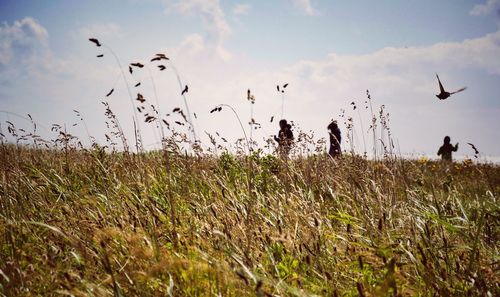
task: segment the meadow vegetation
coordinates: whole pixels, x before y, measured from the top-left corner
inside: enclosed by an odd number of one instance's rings
[[[375,161],[349,154],[335,160],[326,155],[297,156],[284,160],[257,151],[252,154],[186,154],[172,145],[166,150],[142,153],[108,152],[98,146],[87,150],[68,148],[57,150],[2,144],[0,148],[0,294],[4,296],[310,296],[498,296],[500,292],[498,271],[499,213],[500,168],[496,165],[467,162],[451,163],[386,158]]]

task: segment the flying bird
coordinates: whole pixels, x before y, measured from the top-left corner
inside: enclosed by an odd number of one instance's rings
[[[99,41],[95,38],[89,38],[89,41],[93,42],[97,47],[100,47],[101,45]]]
[[[288,85],[288,83],[285,83],[283,86],[283,88],[286,88]]]
[[[106,96],[107,97],[109,97],[114,91],[114,89],[111,89]]]
[[[158,61],[162,60],[161,59],[160,57],[154,57],[155,58],[151,59],[151,62]]]
[[[440,80],[438,75],[436,73],[436,77],[437,77],[440,89],[440,94],[439,94],[435,96],[441,100],[444,100],[451,96],[453,94],[455,94],[463,91],[466,90],[466,87],[464,87],[458,90],[453,92],[449,92],[445,91],[445,90]]]
[[[271,116],[270,122],[272,123],[274,119],[274,116]]]
[[[138,82],[137,85],[136,83],[134,87],[137,87],[141,85],[141,82]]]
[[[144,65],[140,63],[131,63],[130,65],[135,67],[142,68],[144,67]]]
[[[174,108],[172,112],[179,112],[182,110],[178,107]]]
[[[129,66],[129,73],[132,74],[133,72],[133,70],[131,66]]]
[[[277,91],[280,92],[280,88],[278,84],[277,87]]]
[[[188,87],[187,84],[181,93],[181,96],[188,92]]]
[[[100,58],[104,56],[103,54],[96,55],[98,56],[96,57]]]
[[[161,71],[165,70],[167,68],[163,65],[158,65],[158,67],[160,70]]]

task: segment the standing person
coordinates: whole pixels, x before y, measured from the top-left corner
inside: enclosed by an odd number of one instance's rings
[[[443,161],[452,161],[452,152],[456,152],[458,149],[458,143],[454,146],[450,144],[451,140],[449,136],[445,136],[443,145],[439,148],[437,155],[439,156],[440,155],[441,156]]]
[[[278,136],[274,136],[275,141],[279,142],[278,143],[278,150],[280,154],[280,155],[285,157],[289,154],[293,140],[293,133],[291,130],[291,125],[287,123],[286,119],[282,119],[279,123],[280,129],[278,133]]]
[[[329,155],[333,157],[337,157],[341,155],[341,145],[340,147],[341,139],[341,133],[340,129],[339,129],[336,121],[332,121],[328,126],[327,128],[329,131],[330,138],[330,142]]]

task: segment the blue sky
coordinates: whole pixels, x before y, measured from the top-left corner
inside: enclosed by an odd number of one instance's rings
[[[245,89],[250,88],[257,98],[254,116],[264,127],[255,133],[255,138],[264,138],[277,131],[276,123],[268,123],[271,115],[280,116],[281,98],[275,89],[277,83],[290,83],[285,99],[285,118],[294,120],[304,131],[313,130],[318,137],[324,137],[326,124],[344,109],[354,119],[356,132],[352,139],[358,151],[364,151],[362,137],[368,138],[369,115],[362,107],[366,89],[371,89],[374,105],[385,105],[390,117],[392,131],[403,153],[434,154],[446,134],[461,143],[459,154],[470,156],[472,152],[464,143],[473,141],[485,156],[500,156],[499,112],[500,108],[500,0],[461,1],[336,1],[292,0],[257,1],[192,0],[176,1],[147,0],[65,1],[22,1],[0,0],[0,109],[24,115],[30,113],[39,122],[49,126],[53,123],[75,123],[74,109],[80,110],[86,119],[91,135],[102,140],[105,128],[101,98],[115,85],[115,93],[108,100],[130,134],[132,113],[129,99],[115,62],[107,52],[102,60],[95,57],[101,51],[88,42],[88,37],[97,37],[116,52],[123,64],[136,61],[148,61],[156,52],[165,52],[172,58],[184,82],[190,85],[188,100],[198,116],[195,124],[200,135],[217,131],[235,140],[241,135],[228,114],[216,117],[207,113],[215,104],[232,103],[245,121],[250,115]],[[153,71],[163,113],[183,104],[173,72]],[[445,86],[451,90],[468,85],[467,90],[442,102],[434,97],[438,90],[434,72],[439,73]],[[146,71],[127,78],[144,83],[141,91],[148,99],[155,95]],[[146,143],[154,143],[157,136],[143,123]],[[352,110],[348,104],[353,101],[357,102],[362,112]],[[85,134],[79,125],[70,131],[78,136]],[[14,119],[5,113],[0,115],[1,121]],[[15,119],[22,126],[22,119]]]

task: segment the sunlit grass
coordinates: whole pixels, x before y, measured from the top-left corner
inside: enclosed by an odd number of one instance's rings
[[[425,160],[413,161],[398,160],[372,161],[346,155],[342,159],[332,160],[328,156],[296,157],[286,162],[269,155],[255,154],[249,157],[226,154],[219,156],[190,156],[171,150],[167,157],[161,151],[136,155],[121,153],[107,153],[98,148],[88,151],[72,149],[65,151],[31,149],[5,144],[0,146],[0,235],[0,293],[5,296],[54,295],[79,296],[195,296],[316,295],[329,296],[384,295],[460,296],[500,294],[498,273],[499,208],[496,196],[500,188],[500,168],[494,165],[465,163],[447,164]],[[251,161],[252,174],[247,173]]]

